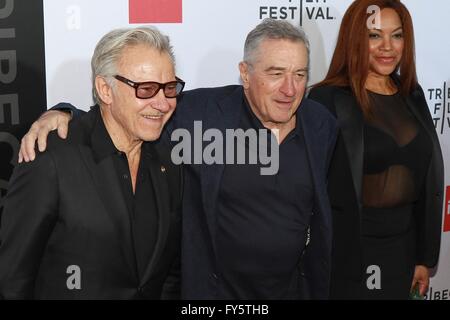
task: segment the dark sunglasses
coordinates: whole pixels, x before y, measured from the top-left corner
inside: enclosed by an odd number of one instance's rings
[[[154,97],[159,91],[162,88],[166,98],[174,98],[178,96],[182,91],[185,85],[185,82],[177,77],[175,77],[177,81],[166,82],[168,83],[162,83],[150,81],[144,82],[135,82],[128,79],[119,75],[115,75],[114,78],[134,88],[135,90],[136,97],[142,99],[148,99]]]

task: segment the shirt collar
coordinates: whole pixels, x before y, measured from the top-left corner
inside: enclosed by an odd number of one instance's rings
[[[92,132],[91,139],[92,147],[94,158],[96,162],[100,162],[107,157],[112,155],[121,153],[115,146],[106,128],[102,117],[100,111],[100,107],[97,105],[91,108],[96,114],[96,118]]]

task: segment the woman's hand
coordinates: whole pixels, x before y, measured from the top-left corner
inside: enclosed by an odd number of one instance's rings
[[[419,291],[421,296],[425,295],[428,289],[429,283],[429,271],[427,267],[423,265],[416,265],[413,279],[411,287],[411,292],[417,284],[419,287]]]

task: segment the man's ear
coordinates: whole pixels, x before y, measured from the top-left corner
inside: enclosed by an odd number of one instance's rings
[[[249,85],[249,70],[250,66],[245,62],[243,61],[239,63],[239,67],[240,75],[244,89],[248,89]]]
[[[95,81],[95,85],[98,97],[104,104],[108,105],[112,103],[112,89],[109,83],[104,78],[100,76],[96,76]]]

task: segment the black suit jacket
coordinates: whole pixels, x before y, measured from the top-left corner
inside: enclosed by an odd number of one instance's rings
[[[363,115],[354,97],[348,88],[329,86],[312,89],[308,97],[325,105],[337,118],[340,131],[330,167],[328,189],[333,215],[333,246],[332,279],[336,279],[342,276],[351,277],[359,279],[362,275],[360,239],[360,216],[362,204],[361,198],[362,188],[364,143],[363,138]],[[432,157],[426,179],[426,192],[422,196],[420,202],[421,210],[417,212],[416,223],[416,263],[431,267],[435,266],[438,260],[440,246],[444,177],[444,171],[442,155],[438,139],[422,89],[418,87],[412,94],[405,99],[410,110],[424,127],[432,142]],[[332,294],[340,290],[332,286]]]
[[[217,299],[220,276],[218,271],[221,261],[217,260],[216,241],[217,221],[216,208],[221,180],[225,165],[213,164],[185,165],[185,186],[183,198],[182,286],[182,297],[189,299]],[[300,108],[304,108],[301,119],[314,186],[315,198],[314,213],[311,219],[311,240],[303,259],[303,272],[305,287],[304,298],[328,299],[331,250],[331,215],[326,188],[326,174],[336,138],[336,128],[335,119],[324,107],[308,99],[303,99]],[[238,129],[244,94],[241,86],[228,86],[219,88],[200,89],[185,92],[180,99],[173,119],[169,126],[170,130],[177,128],[186,128],[194,138],[194,121],[201,121],[203,129],[216,128],[225,135],[225,129]]]
[[[179,207],[181,203],[182,177],[181,169],[170,162],[170,151],[163,138],[156,142],[143,143],[141,157],[148,157],[159,217],[158,238],[153,257],[142,279],[138,277],[129,216],[111,157],[98,160],[93,155],[96,136],[92,134],[92,128],[101,118],[97,107],[70,124],[68,142],[59,139],[54,133],[50,135],[47,151],[38,155],[35,161],[18,165],[12,177],[2,219],[0,255],[0,293],[4,298],[15,299],[33,298],[44,299],[89,299],[176,298],[179,284],[177,273],[180,250],[180,231],[181,225]],[[81,288],[70,290],[66,283],[71,275],[69,266],[77,266],[81,272]]]

